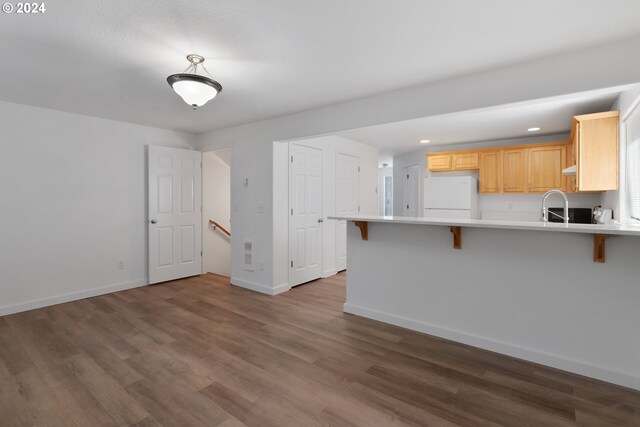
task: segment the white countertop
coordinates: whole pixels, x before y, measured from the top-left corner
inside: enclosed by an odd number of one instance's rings
[[[625,225],[575,224],[571,224],[544,222],[491,220],[452,219],[442,218],[443,219],[433,218],[389,216],[361,215],[355,215],[353,216],[329,216],[328,219],[338,220],[361,221],[380,223],[403,224],[431,225],[454,226],[482,228],[521,230],[546,231],[577,233],[619,235],[640,236],[640,226]]]

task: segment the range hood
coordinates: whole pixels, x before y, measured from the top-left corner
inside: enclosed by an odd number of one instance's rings
[[[575,165],[573,165],[562,170],[562,174],[565,176],[576,176],[577,166]]]

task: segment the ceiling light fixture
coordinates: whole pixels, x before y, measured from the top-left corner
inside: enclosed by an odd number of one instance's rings
[[[541,130],[541,128],[539,127],[531,127],[533,128],[528,128],[527,131],[530,132],[535,132]]]
[[[216,96],[222,89],[221,84],[215,81],[203,65],[204,57],[195,54],[191,54],[186,57],[190,64],[181,74],[174,74],[167,77],[167,81],[176,93],[181,96],[184,101],[195,109],[205,104]],[[210,76],[197,75],[197,66],[201,66],[204,71]]]
[[[420,143],[425,144],[430,142],[430,140],[426,139],[422,140],[420,140]]]

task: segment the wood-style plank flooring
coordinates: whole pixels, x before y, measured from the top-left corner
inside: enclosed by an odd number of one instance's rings
[[[445,426],[640,426],[640,393],[634,391],[343,313],[345,274],[305,285],[273,298],[229,285],[227,280],[212,274],[73,302],[0,318],[0,426],[237,426],[356,425],[379,426],[422,425]]]

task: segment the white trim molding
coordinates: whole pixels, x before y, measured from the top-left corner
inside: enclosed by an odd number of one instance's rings
[[[0,307],[0,316],[8,315],[40,308],[88,298],[111,293],[140,287],[148,285],[148,279],[142,279],[137,281],[108,285],[103,287],[65,294],[26,302],[17,304]]]
[[[287,283],[271,287],[253,282],[231,277],[231,283],[232,285],[240,287],[261,293],[274,296],[287,291],[291,289],[291,286]]]
[[[329,269],[323,272],[321,278],[327,278],[336,275],[338,272],[339,271],[335,268],[331,268],[333,269]]]
[[[454,330],[400,316],[346,303],[343,308],[345,313],[353,314],[416,331],[483,349],[566,371],[634,389],[640,390],[640,377],[630,373],[617,371],[576,360],[569,359],[564,357],[535,350],[473,334]]]

